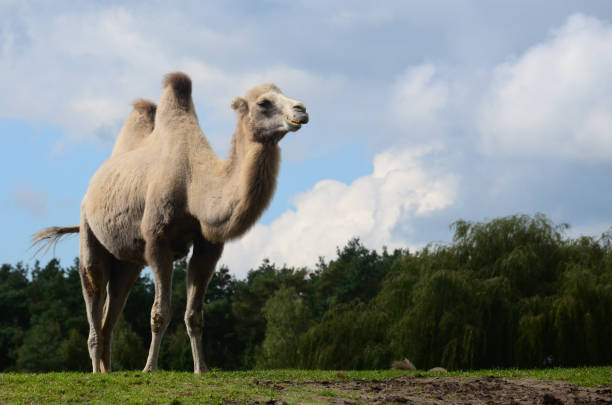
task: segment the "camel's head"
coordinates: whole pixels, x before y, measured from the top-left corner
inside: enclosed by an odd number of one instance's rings
[[[309,119],[305,106],[301,102],[286,97],[277,86],[271,83],[266,83],[250,90],[244,98],[236,98],[231,105],[233,109],[237,111],[241,120],[246,120],[245,123],[252,134],[254,140],[262,143],[277,142],[288,132],[293,132],[299,130],[302,124],[306,124]]]

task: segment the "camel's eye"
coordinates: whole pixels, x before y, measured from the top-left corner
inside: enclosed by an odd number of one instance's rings
[[[257,105],[263,108],[269,108],[271,106],[271,102],[269,100],[265,99],[261,100],[262,101],[257,102]]]

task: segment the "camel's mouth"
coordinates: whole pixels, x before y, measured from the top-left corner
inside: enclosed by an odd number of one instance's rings
[[[291,130],[296,130],[300,128],[302,123],[298,120],[295,120],[290,118],[286,116],[285,119],[289,126]]]

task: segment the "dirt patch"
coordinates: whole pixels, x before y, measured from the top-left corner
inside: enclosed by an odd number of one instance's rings
[[[296,382],[286,381],[280,382],[254,381],[254,383],[268,385],[279,392],[279,399],[266,402],[270,404],[285,404],[283,392],[299,389],[311,392],[317,401],[335,404],[356,404],[360,403],[377,404],[535,404],[549,405],[570,404],[612,404],[612,387],[582,387],[562,382],[548,382],[529,380],[511,380],[502,378],[488,377],[465,379],[453,377],[420,378],[416,376],[404,376],[385,380],[350,380],[311,382]]]

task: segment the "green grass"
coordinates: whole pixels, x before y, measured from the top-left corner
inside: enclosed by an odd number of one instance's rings
[[[283,370],[232,372],[213,371],[198,377],[190,373],[162,371],[144,374],[140,372],[117,372],[109,374],[61,373],[28,374],[24,373],[0,373],[0,403],[28,404],[33,403],[84,403],[169,404],[206,403],[220,404],[232,401],[239,403],[248,400],[264,401],[281,398],[291,403],[304,401],[311,402],[325,402],[324,398],[331,398],[337,395],[333,388],[325,389],[302,386],[287,387],[281,392],[275,384],[289,381],[298,382],[350,379],[383,379],[412,374],[425,377],[440,376],[476,377],[481,376],[492,376],[510,378],[525,378],[543,380],[562,380],[582,386],[612,385],[612,367],[595,367],[591,368],[531,370],[483,370],[467,372],[435,373],[382,370],[374,371],[355,371]]]
[[[482,370],[466,372],[452,372],[445,374],[451,376],[463,376],[467,377],[484,376],[491,376],[515,379],[532,379],[548,381],[556,380],[569,382],[573,384],[584,386],[597,386],[601,385],[612,386],[612,367],[587,367],[583,368],[558,368],[542,369],[522,370],[518,369],[492,370]]]

